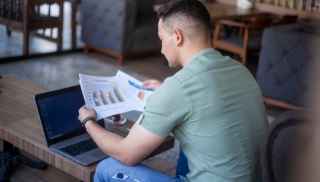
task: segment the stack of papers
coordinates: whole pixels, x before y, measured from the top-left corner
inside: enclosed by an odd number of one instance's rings
[[[82,92],[85,102],[86,106],[90,107],[95,109],[97,113],[97,120],[104,118],[114,115],[136,110],[137,111],[143,111],[147,99],[153,92],[153,90],[143,88],[143,83],[129,75],[119,70],[116,75],[111,77],[92,76],[92,75],[79,74],[79,80]],[[144,91],[144,97],[142,101],[138,96],[139,92]]]

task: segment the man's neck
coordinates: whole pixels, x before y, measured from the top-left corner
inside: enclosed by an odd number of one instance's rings
[[[182,67],[183,67],[188,64],[191,60],[192,57],[201,51],[205,49],[211,48],[213,47],[209,44],[202,44],[204,45],[194,46],[190,46],[190,48],[186,48],[182,53],[180,59]]]

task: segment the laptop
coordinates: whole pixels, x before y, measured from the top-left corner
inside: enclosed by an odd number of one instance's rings
[[[86,166],[90,165],[107,157],[107,155],[103,153],[85,131],[78,119],[78,111],[80,107],[84,105],[84,102],[80,86],[75,86],[71,87],[35,95],[35,100],[45,136],[47,144],[50,150],[74,161],[82,165]],[[103,126],[103,122],[99,121],[98,123]]]

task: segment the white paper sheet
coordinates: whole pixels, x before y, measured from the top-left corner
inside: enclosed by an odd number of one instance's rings
[[[97,120],[117,114],[123,113],[135,110],[143,112],[146,101],[153,91],[146,90],[142,89],[142,82],[127,74],[119,70],[116,75],[112,77],[104,77],[87,75],[83,74],[79,74],[79,81],[86,105],[95,109],[97,113]],[[143,91],[145,96],[143,100],[138,98],[138,92]]]

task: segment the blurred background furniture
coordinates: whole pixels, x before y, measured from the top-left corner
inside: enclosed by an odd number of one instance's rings
[[[261,13],[262,12],[254,8],[250,9],[246,9],[240,8],[238,6],[230,4],[221,3],[218,1],[208,1],[205,5],[208,10],[209,13],[213,22],[211,23],[215,24],[215,22],[221,19],[224,19],[229,18],[227,19],[237,18],[241,17],[254,16]]]
[[[256,77],[265,98],[265,101],[267,105],[279,107],[286,109],[301,109],[307,107],[306,102],[309,91],[307,85],[314,84],[317,80],[310,80],[308,76],[310,66],[320,58],[317,48],[320,47],[320,27],[318,21],[310,22],[299,21],[299,22],[293,24],[271,27],[265,30],[263,35],[261,52]]]
[[[2,79],[2,76],[0,74],[0,79]],[[0,89],[0,95],[2,91]]]
[[[7,31],[7,35],[10,36],[11,34],[11,30],[17,30],[22,32],[23,36],[23,55],[29,55],[29,41],[31,33],[34,32],[38,36],[45,39],[56,42],[58,50],[62,50],[62,41],[63,19],[63,0],[0,0],[0,24],[6,25]],[[52,8],[58,8],[58,11],[52,11]],[[43,7],[45,9],[43,12]]]
[[[270,125],[267,139],[263,147],[263,152],[261,156],[262,165],[263,173],[263,182],[289,182],[293,180],[296,176],[293,175],[301,175],[297,169],[297,167],[303,166],[303,168],[308,167],[304,164],[298,163],[301,158],[305,159],[306,151],[311,140],[310,139],[312,134],[312,128],[306,123],[307,119],[305,114],[295,111],[287,111],[282,114]]]
[[[262,34],[264,29],[270,26],[274,26],[276,25],[295,22],[298,16],[278,16],[268,13],[256,13],[255,15],[243,17],[231,18],[222,19],[217,21],[215,25],[213,40],[213,47],[236,55],[239,57],[242,64],[246,64],[247,61],[248,51],[253,52],[259,52],[261,45]],[[228,33],[224,32],[229,29]]]
[[[116,58],[119,64],[121,64],[125,58],[146,55],[153,53],[160,53],[160,41],[157,34],[157,21],[156,14],[153,10],[153,1],[149,0],[106,0],[102,1],[98,0],[82,0],[80,7],[82,32],[82,39],[85,45],[85,50],[93,50],[105,53]]]
[[[223,19],[218,21],[215,26],[213,40],[213,47],[217,49],[229,52],[238,55],[242,64],[246,64],[247,59],[247,55],[248,49],[255,50],[259,49],[260,45],[259,46],[260,41],[258,39],[262,37],[262,33],[263,29],[271,24],[272,20],[272,16],[268,14],[260,13],[262,14],[247,17],[243,18]],[[236,33],[228,34],[230,35],[225,36],[224,31],[223,33],[225,27],[233,28]]]
[[[82,0],[63,0],[70,2],[71,6],[71,23],[70,21],[71,27],[70,25],[71,33],[71,38],[70,36],[71,44],[71,49],[73,50],[77,48],[77,38],[78,34],[77,29],[77,25],[79,22],[77,18],[79,8],[81,1]]]

